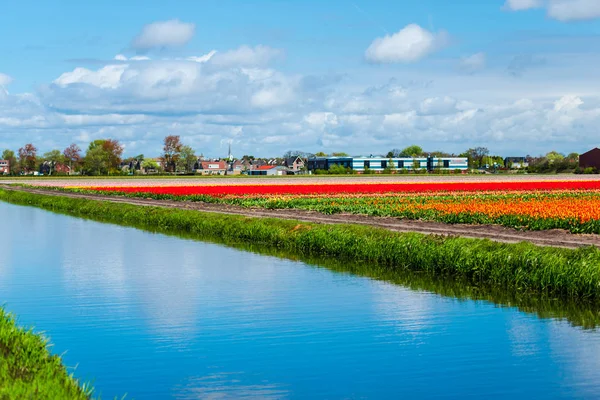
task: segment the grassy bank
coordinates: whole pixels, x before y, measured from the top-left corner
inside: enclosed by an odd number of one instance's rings
[[[17,326],[13,317],[0,308],[0,399],[89,399],[91,395],[91,389],[86,386],[82,386],[70,375],[62,364],[60,357],[50,354],[47,340],[31,331]]]
[[[592,248],[574,250],[538,247],[528,243],[506,244],[483,240],[433,236],[411,233],[396,233],[381,229],[354,225],[319,225],[286,220],[250,218],[240,216],[202,213],[196,211],[167,209],[158,207],[144,207],[106,202],[0,190],[0,200],[17,204],[30,205],[71,215],[144,228],[167,233],[180,232],[202,239],[216,238],[227,243],[249,243],[281,249],[289,253],[305,256],[323,256],[363,263],[376,270],[408,270],[433,274],[437,276],[458,276],[476,285],[487,285],[522,292],[537,292],[559,297],[595,299],[600,298],[600,250]]]

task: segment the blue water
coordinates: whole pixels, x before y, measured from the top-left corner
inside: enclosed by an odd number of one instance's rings
[[[564,321],[546,319],[484,302],[458,300],[351,275],[336,273],[297,262],[258,255],[217,245],[171,237],[59,215],[37,209],[0,203],[0,302],[19,316],[19,322],[47,333],[54,344],[53,351],[60,354],[79,378],[92,381],[103,398],[126,394],[135,399],[259,398],[546,398],[598,398],[600,394],[600,331],[576,329]]]

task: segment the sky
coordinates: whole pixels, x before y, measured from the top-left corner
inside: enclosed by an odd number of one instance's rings
[[[116,138],[125,146],[125,155],[159,156],[165,135],[178,135],[199,154],[212,157],[226,156],[230,142],[234,155],[278,156],[289,150],[380,154],[416,143],[429,151],[440,150],[459,153],[471,147],[486,146],[494,154],[507,156],[538,155],[553,150],[565,153],[583,152],[600,145],[600,0],[404,0],[202,1],[182,0],[167,2],[155,0],[52,1],[6,0],[0,8],[0,149],[16,149],[32,142],[41,153],[75,143],[85,150],[92,139]]]

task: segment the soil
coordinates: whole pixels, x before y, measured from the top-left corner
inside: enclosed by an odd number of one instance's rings
[[[411,220],[406,220],[390,217],[378,217],[350,214],[342,214],[326,215],[312,211],[292,209],[279,209],[250,208],[221,204],[213,204],[197,202],[145,199],[114,196],[68,193],[39,189],[0,185],[2,189],[12,191],[22,191],[30,193],[61,196],[105,201],[143,206],[149,206],[193,210],[215,213],[241,215],[249,217],[289,219],[305,222],[328,224],[354,224],[371,226],[398,232],[415,232],[427,234],[483,239],[488,239],[499,242],[510,243],[516,243],[524,241],[543,246],[567,248],[575,248],[587,246],[593,246],[600,247],[600,235],[594,234],[573,234],[565,230],[529,231],[521,231],[510,228],[494,225],[481,225],[449,224],[429,221]]]

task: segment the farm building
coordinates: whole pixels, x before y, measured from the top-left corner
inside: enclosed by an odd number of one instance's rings
[[[583,169],[588,168],[595,168],[600,171],[600,148],[595,148],[580,155],[579,158],[579,167]]]
[[[10,174],[10,161],[8,160],[0,160],[0,174]]]
[[[288,170],[285,166],[267,165],[263,165],[249,171],[248,172],[249,175],[265,175],[270,176],[283,175],[287,175]]]
[[[414,169],[433,171],[438,169],[445,170],[458,170],[460,171],[468,169],[468,162],[467,158],[461,157],[446,157],[442,158],[434,157],[408,158],[363,157],[315,157],[308,160],[308,167],[309,171],[322,170],[327,170],[336,165],[351,169],[359,173],[369,170],[376,172],[382,172],[387,169],[404,170],[416,170]]]

